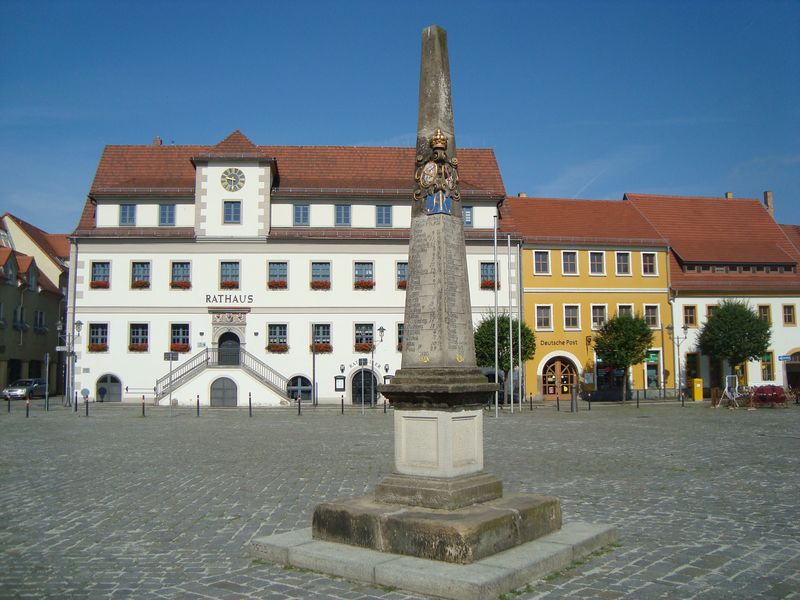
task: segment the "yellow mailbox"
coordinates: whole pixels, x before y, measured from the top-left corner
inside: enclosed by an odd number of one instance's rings
[[[693,401],[703,401],[703,380],[700,378],[693,378],[692,381],[692,385]]]

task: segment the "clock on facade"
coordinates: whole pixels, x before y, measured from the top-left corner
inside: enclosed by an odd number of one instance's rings
[[[241,190],[245,183],[245,175],[239,168],[228,168],[221,174],[221,184],[225,190],[233,192]]]

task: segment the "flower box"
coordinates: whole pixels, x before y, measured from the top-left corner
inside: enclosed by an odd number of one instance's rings
[[[108,349],[108,343],[89,343],[86,349],[90,352],[106,352]]]
[[[331,285],[329,280],[313,280],[309,283],[312,290],[326,290],[330,289]]]
[[[354,348],[355,352],[360,352],[364,353],[371,352],[374,348],[374,344],[367,342],[360,343],[355,343]]]
[[[144,352],[148,351],[148,343],[130,343],[128,347],[129,351],[134,352]]]
[[[402,352],[403,348],[403,342],[398,342],[397,345],[397,351]]]
[[[172,280],[170,283],[170,287],[173,289],[191,289],[191,282],[187,280]]]
[[[481,289],[495,289],[495,280],[485,279],[481,281]],[[499,289],[499,283],[496,288]]]
[[[266,350],[272,353],[287,353],[289,348],[288,344],[284,343],[268,343]]]
[[[369,290],[373,289],[375,284],[373,280],[355,280],[354,283],[354,288],[357,289]]]
[[[275,279],[277,280],[268,280],[268,289],[287,289],[287,280],[281,280]]]
[[[220,283],[220,287],[223,289],[238,289],[239,287],[239,282],[235,280],[222,280]]]
[[[184,353],[190,351],[190,345],[187,343],[171,343],[170,348],[171,352],[177,352]]]
[[[108,289],[109,287],[109,281],[107,280],[94,280],[90,282],[90,288],[97,289]]]
[[[407,280],[399,280],[397,283],[397,288],[400,289],[405,290],[407,287]]]
[[[133,280],[130,286],[134,289],[146,289],[150,288],[150,281],[148,280]]]
[[[310,350],[315,353],[331,353],[333,349],[331,343],[325,342],[318,342],[310,344]]]

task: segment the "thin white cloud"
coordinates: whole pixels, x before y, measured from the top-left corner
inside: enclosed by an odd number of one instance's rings
[[[577,164],[569,165],[561,170],[554,178],[536,187],[534,191],[535,195],[542,197],[559,197],[576,198],[582,195],[586,195],[598,181],[602,181],[606,178],[623,174],[648,161],[655,151],[655,146],[638,145],[625,147],[607,156],[599,157]]]

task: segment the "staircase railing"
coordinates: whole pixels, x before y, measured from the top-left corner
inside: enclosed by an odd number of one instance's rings
[[[285,396],[287,392],[288,379],[244,349],[240,347],[238,364],[231,364],[227,362],[231,358],[230,354],[225,354],[226,364],[220,364],[219,348],[206,348],[190,358],[176,369],[157,380],[155,388],[155,396],[159,399],[167,395],[171,390],[175,390],[189,380],[198,375],[207,368],[220,366],[233,368],[238,367],[242,368],[281,396]],[[236,358],[235,352],[232,358]]]
[[[206,348],[190,358],[173,371],[158,379],[155,386],[155,392],[156,398],[160,398],[169,393],[170,389],[175,389],[189,379],[191,379],[213,363],[217,361],[216,348]]]
[[[252,375],[284,397],[287,393],[288,379],[253,355],[242,348],[240,351],[240,362],[242,367]]]

